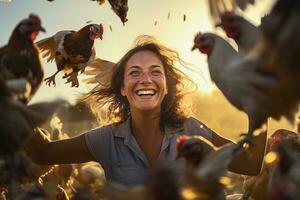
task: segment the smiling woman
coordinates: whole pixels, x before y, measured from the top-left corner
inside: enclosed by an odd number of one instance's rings
[[[186,116],[180,106],[183,95],[196,88],[196,85],[183,73],[179,69],[175,67],[175,63],[179,63],[184,67],[185,62],[180,59],[177,52],[162,45],[152,37],[143,35],[136,39],[136,46],[126,53],[118,63],[111,82],[112,84],[105,88],[100,84],[94,88],[95,89],[88,94],[88,98],[95,109],[108,106],[108,116],[109,120],[113,120],[119,123],[126,121],[129,116],[134,112],[134,102],[139,103],[138,99],[140,100],[153,99],[150,102],[154,104],[154,99],[158,105],[155,112],[153,110],[151,117],[155,114],[156,118],[160,118],[160,127],[167,125],[174,126],[180,126],[186,118]],[[153,95],[150,94],[152,91]]]
[[[170,167],[178,170],[185,166],[184,160],[176,159],[177,155],[176,140],[182,134],[192,135],[197,134],[212,142],[215,146],[220,146],[230,141],[218,135],[196,119],[188,116],[181,107],[181,100],[184,95],[185,83],[192,83],[184,74],[175,67],[174,63],[184,63],[176,52],[156,42],[152,37],[143,36],[138,38],[136,46],[127,52],[116,65],[110,84],[96,86],[86,97],[96,108],[107,106],[108,118],[117,120],[108,125],[95,129],[76,137],[59,141],[50,141],[42,137],[42,131],[36,131],[27,142],[26,147],[27,151],[35,161],[44,164],[56,164],[85,162],[93,160],[99,162],[104,169],[107,180],[111,180],[126,184],[137,184],[142,183],[146,171],[156,165],[162,160],[168,162]],[[236,159],[232,165],[232,171],[248,174],[255,174],[259,172],[264,152],[266,133],[254,139],[255,148],[249,147],[250,154],[246,154]],[[208,152],[214,150],[211,148]]]
[[[158,57],[151,51],[142,51],[134,54],[128,61],[125,68],[124,79],[124,84],[121,89],[121,94],[126,97],[130,105],[130,113],[139,112],[139,110],[149,111],[152,110],[153,114],[159,115],[161,108],[161,104],[164,98],[167,93],[166,81],[165,76],[163,65]]]

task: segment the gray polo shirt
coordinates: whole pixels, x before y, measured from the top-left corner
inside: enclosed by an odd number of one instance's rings
[[[139,184],[142,183],[146,170],[150,168],[149,163],[144,153],[138,144],[131,132],[130,123],[130,118],[123,123],[118,125],[114,124],[94,129],[85,134],[85,138],[88,148],[92,155],[102,166],[105,173],[106,179],[129,185]],[[176,159],[177,153],[176,144],[176,140],[180,134],[192,135],[197,134],[202,136],[211,142],[212,136],[212,131],[199,121],[191,117],[184,122],[183,127],[174,129],[175,128],[166,127],[164,131],[165,132],[158,160],[164,160],[168,162],[172,168],[176,168],[181,169],[185,167],[185,163],[183,159]]]

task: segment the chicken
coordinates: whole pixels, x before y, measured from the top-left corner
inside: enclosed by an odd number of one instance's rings
[[[289,199],[294,200],[299,199],[300,191],[300,174],[299,167],[300,167],[299,156],[300,148],[299,137],[298,140],[291,138],[283,141],[277,145],[275,151],[277,154],[277,158],[275,162],[275,167],[273,168],[272,175],[269,185],[270,187],[269,195],[269,199],[274,200],[285,199]]]
[[[300,30],[298,22],[300,18],[300,2],[295,0],[283,1],[285,0],[278,0],[271,11],[269,15],[265,17],[261,26],[262,32],[262,37],[259,43],[256,48],[258,52],[258,57],[259,62],[263,63],[265,67],[269,68],[270,70],[275,71],[279,74],[283,74],[280,77],[287,76],[286,80],[291,82],[295,81],[295,85],[299,85],[300,67],[299,69],[300,62],[298,57],[300,49],[300,42],[299,38]],[[299,87],[297,87],[295,92],[299,94]]]
[[[90,65],[94,61],[95,57],[94,40],[98,38],[102,39],[103,31],[103,27],[101,23],[100,25],[94,24],[89,24],[82,28],[78,31],[62,31],[58,32],[53,36],[42,40],[36,43],[41,52],[43,57],[47,59],[48,62],[56,61],[57,71],[51,76],[45,79],[47,85],[56,85],[55,78],[56,74],[63,70],[66,72],[63,78],[67,79],[66,83],[71,82],[71,87],[78,87],[79,83],[77,77],[79,71],[83,72],[86,66]]]
[[[244,144],[248,142],[247,138],[245,138],[235,143],[226,144],[219,148],[218,150],[211,153],[208,156],[204,157],[203,161],[201,162],[197,168],[197,175],[201,177],[214,178],[219,178],[225,175],[231,162],[232,162],[237,155],[239,155],[245,151],[244,146]]]
[[[206,156],[211,152],[215,150],[215,149],[211,143],[204,138],[200,136],[191,136],[181,135],[177,140],[177,150],[178,154],[177,158],[182,157],[186,160],[188,166],[192,166],[194,168],[198,166],[205,156]]]
[[[234,39],[234,40],[238,46],[239,53],[240,52],[245,53],[245,54],[251,51],[257,43],[261,36],[261,31],[259,27],[257,27],[243,17],[233,12],[226,12],[221,14],[221,23],[216,26],[221,26],[222,28],[226,33],[227,37]]]
[[[127,17],[128,7],[128,0],[108,0],[112,8],[112,9],[115,13],[120,19],[124,26],[127,21],[128,21]],[[104,3],[106,1],[104,0],[91,0],[93,1],[97,1],[100,5]]]
[[[30,13],[29,17],[23,20],[17,25],[12,34],[9,40],[8,44],[0,48],[0,75],[4,81],[12,79],[16,79],[23,78],[30,83],[31,87],[30,95],[25,97],[24,95],[19,97],[19,100],[27,104],[36,92],[40,86],[43,79],[44,74],[42,66],[39,57],[39,53],[33,42],[36,38],[40,31],[45,32],[45,29],[41,26],[41,22],[40,18],[36,15]]]
[[[146,189],[146,197],[149,197],[144,199],[163,200],[168,199],[177,200],[181,200],[180,187],[180,178],[178,178],[178,172],[174,172],[167,163],[162,163],[149,170],[145,177],[144,185]]]
[[[229,102],[238,109],[245,112],[248,116],[249,122],[248,135],[250,139],[254,131],[263,125],[269,116],[279,119],[284,114],[286,116],[290,116],[290,110],[284,107],[277,101],[282,100],[280,96],[279,97],[275,96],[279,94],[280,90],[276,90],[279,84],[276,76],[257,67],[257,63],[252,61],[252,55],[244,56],[240,54],[226,41],[218,35],[211,33],[203,33],[205,34],[198,33],[194,40],[194,45],[192,49],[193,50],[197,48],[203,53],[208,55],[208,64],[211,78],[222,92]],[[272,98],[272,92],[274,93]]]
[[[249,176],[245,177],[244,186],[243,185],[245,193],[244,196],[253,199],[261,200],[268,199],[268,194],[269,188],[268,188],[272,173],[271,173],[274,167],[275,166],[271,164],[267,162],[266,163],[263,167],[259,175],[255,176]],[[266,151],[267,152],[266,161],[269,160],[268,157],[271,153],[274,153],[274,151],[279,144],[287,140],[298,140],[300,136],[296,133],[285,129],[277,129],[271,136],[268,140]]]
[[[208,0],[208,4],[211,17],[213,22],[217,22],[221,13],[228,11],[232,11],[237,9],[238,8],[242,9],[240,10],[245,10],[249,4],[252,4],[252,6],[255,2],[255,0]]]
[[[11,79],[6,81],[5,83],[10,93],[17,99],[28,99],[30,95],[31,91],[31,86],[29,82],[24,78],[21,78],[17,79]]]
[[[193,170],[187,172],[184,183],[184,188],[190,188],[194,193],[198,195],[199,199],[218,200],[225,199],[224,191],[224,187],[226,184],[227,179],[224,176],[228,170],[229,166],[236,156],[237,156],[244,152],[243,144],[248,140],[243,139],[236,144],[233,143],[224,145],[224,146],[217,150],[212,152],[203,158],[199,165]]]
[[[17,151],[23,143],[23,142],[32,131],[32,129],[39,125],[43,123],[50,118],[58,106],[62,105],[65,102],[61,100],[57,100],[53,102],[49,102],[37,103],[27,106],[15,99],[13,97],[8,89],[2,80],[0,78],[0,115],[5,117],[1,119],[0,128],[0,157],[5,155],[9,155]]]
[[[175,200],[182,200],[180,188],[181,176],[180,178],[181,172],[175,170],[171,168],[169,163],[165,160],[159,160],[158,163],[146,172],[143,184],[139,185],[130,186],[121,184],[117,182],[113,181],[106,182],[104,186],[101,190],[105,197],[112,200],[166,200],[170,199]]]
[[[111,5],[113,10],[120,19],[122,22],[124,26],[126,21],[127,22],[128,21],[127,17],[128,7],[128,0],[108,0],[110,4]]]

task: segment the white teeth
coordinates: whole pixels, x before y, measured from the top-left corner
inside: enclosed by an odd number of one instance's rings
[[[137,95],[154,95],[155,91],[153,90],[139,90],[137,93]]]

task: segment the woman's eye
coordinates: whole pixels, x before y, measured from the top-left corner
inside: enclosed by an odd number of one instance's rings
[[[156,76],[159,75],[161,75],[163,73],[159,70],[156,70],[152,71],[152,74]]]
[[[139,71],[132,71],[128,73],[130,74],[128,75],[137,76],[140,74]]]

